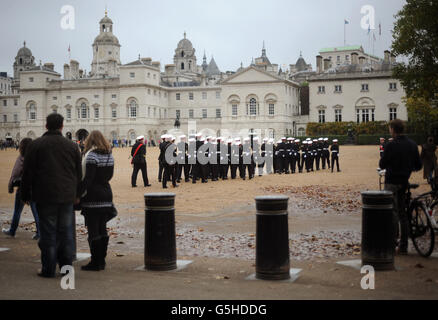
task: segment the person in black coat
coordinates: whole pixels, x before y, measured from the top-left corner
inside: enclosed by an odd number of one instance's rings
[[[140,136],[136,138],[136,142],[133,146],[131,150],[131,154],[132,158],[131,163],[133,166],[133,170],[131,179],[131,183],[132,187],[137,187],[136,183],[137,179],[138,171],[141,169],[144,186],[146,187],[150,186],[148,179],[147,172],[146,151],[146,147],[144,143],[144,136]]]
[[[52,113],[46,118],[46,127],[48,131],[41,137],[33,141],[28,147],[24,161],[21,189],[22,200],[26,203],[34,201],[38,212],[40,223],[40,233],[39,246],[41,254],[42,269],[38,276],[51,278],[55,277],[57,262],[61,268],[65,265],[72,265],[75,245],[73,236],[74,224],[73,226],[74,217],[73,204],[77,202],[80,194],[79,185],[82,177],[81,156],[77,144],[62,136],[63,120],[62,114]]]
[[[339,149],[338,140],[334,138],[332,146],[330,147],[331,155],[331,172],[333,172],[334,166],[334,162],[336,162],[337,169],[337,173],[341,171],[339,167]]]
[[[82,163],[83,179],[80,185],[82,215],[84,216],[86,225],[88,232],[88,239],[91,255],[91,260],[88,264],[81,267],[82,270],[91,271],[95,271],[104,270],[106,264],[105,259],[107,254],[107,250],[109,238],[106,225],[108,221],[115,217],[116,213],[113,203],[113,194],[109,182],[112,178],[114,173],[114,157],[113,159],[111,148],[100,131],[92,131],[85,141],[84,157]]]
[[[167,188],[167,181],[172,181],[173,188],[174,187],[179,187],[176,183],[176,164],[177,166],[176,159],[177,156],[176,151],[176,147],[174,143],[172,143],[176,140],[172,137],[170,136],[169,135],[167,139],[170,141],[166,141],[164,146],[160,154],[160,161],[163,163],[164,169],[162,184],[162,188]],[[166,159],[166,152],[168,152],[168,148],[172,146],[172,147],[175,146],[175,150],[173,151],[173,155],[175,159],[176,160],[168,161]]]

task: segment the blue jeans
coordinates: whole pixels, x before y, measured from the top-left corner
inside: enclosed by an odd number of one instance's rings
[[[12,220],[10,230],[11,235],[14,236],[18,227],[21,215],[23,209],[25,204],[24,203],[21,199],[21,197],[19,189],[18,189],[16,193],[15,198],[14,211]],[[40,232],[39,223],[38,213],[37,211],[35,202],[31,202],[30,205],[31,209],[35,222],[37,231],[36,232],[36,233],[39,237]]]
[[[56,272],[56,264],[59,263],[60,268],[65,265],[72,265],[74,254],[74,228],[73,223],[74,217],[73,204],[47,204],[37,203],[36,206],[38,210],[40,219],[40,236],[39,245],[41,252],[42,273],[47,275],[54,276]]]

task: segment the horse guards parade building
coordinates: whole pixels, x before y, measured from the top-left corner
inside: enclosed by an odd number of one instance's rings
[[[0,73],[0,140],[19,140],[24,137],[36,138],[45,132],[45,118],[49,113],[58,112],[65,117],[63,134],[70,139],[81,140],[92,130],[98,129],[110,140],[126,139],[131,142],[139,135],[144,135],[148,141],[158,141],[163,133],[175,135],[201,133],[206,136],[222,136],[226,138],[244,137],[252,133],[259,136],[277,139],[283,136],[304,137],[307,122],[353,121],[358,122],[389,120],[396,118],[407,120],[406,107],[402,101],[404,92],[398,80],[392,78],[391,70],[396,61],[389,51],[385,51],[383,59],[364,52],[363,46],[349,46],[321,49],[316,59],[316,70],[301,57],[285,71],[269,61],[264,44],[262,54],[247,67],[240,66],[236,71],[221,72],[213,57],[208,64],[204,53],[202,64],[198,62],[193,45],[185,34],[176,46],[173,64],[166,64],[163,71],[159,62],[139,56],[137,60],[124,64],[120,60],[120,42],[113,32],[113,22],[106,14],[99,22],[100,31],[92,44],[93,56],[91,70],[87,75],[79,66],[79,62],[71,60],[63,68],[63,76],[54,70],[53,63],[36,64],[31,51],[25,44],[18,51],[13,64],[14,76],[10,77],[4,72]]]

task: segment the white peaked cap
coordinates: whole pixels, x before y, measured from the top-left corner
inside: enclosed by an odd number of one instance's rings
[[[313,139],[313,142],[317,142],[318,140],[317,139]]]
[[[259,141],[259,137],[255,137],[254,136],[253,141]]]
[[[189,138],[188,141],[190,142],[194,142],[197,141],[193,138]]]
[[[333,142],[338,142],[338,140],[336,139],[334,139]]]
[[[142,136],[139,136],[135,139],[138,140],[142,140],[146,137]]]
[[[201,136],[200,141],[205,141],[205,139],[206,138],[202,137]]]
[[[295,142],[300,142],[300,139],[295,139]]]
[[[239,139],[238,137],[234,139],[236,142],[241,140],[240,139],[240,137]]]
[[[227,144],[232,143],[234,141],[231,139],[227,139]]]
[[[294,139],[292,137],[288,137],[287,140],[290,141]]]
[[[273,137],[272,139],[271,137],[268,141],[269,143],[273,143],[274,141]]]
[[[199,132],[194,136],[199,137],[203,136],[201,135],[203,134]]]
[[[180,135],[179,138],[181,139],[185,139],[186,137],[186,135]]]
[[[277,143],[281,143],[282,141],[282,139],[281,139],[277,141]]]
[[[313,144],[313,141],[311,140],[308,141],[309,144]]]
[[[216,140],[221,140],[222,142],[223,138],[224,137],[217,137]]]
[[[176,137],[172,135],[171,137],[170,135],[170,137],[172,141],[176,139]]]
[[[328,138],[324,138],[324,141],[328,141]]]
[[[266,138],[263,138],[264,143],[265,142],[270,140],[269,139],[265,137]]]
[[[312,140],[310,138],[306,138],[306,141]]]
[[[305,140],[301,143],[306,144],[309,142],[306,140]]]
[[[324,139],[322,138],[317,139],[320,141],[321,141]]]
[[[286,140],[286,137],[282,137],[281,140]]]
[[[166,134],[164,134],[160,136],[161,139],[165,139]]]
[[[206,139],[209,140],[207,139],[212,139],[212,136],[207,136]]]
[[[244,140],[246,142],[250,141],[250,138],[249,137],[245,137]]]

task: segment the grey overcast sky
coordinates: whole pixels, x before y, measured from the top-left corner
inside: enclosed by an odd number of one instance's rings
[[[372,53],[368,32],[361,28],[361,6],[370,5],[375,8],[375,33],[374,54],[383,57],[383,51],[391,46],[394,16],[406,2],[402,0],[219,0],[87,0],[0,0],[0,24],[1,34],[0,71],[7,71],[11,76],[14,59],[24,40],[32,51],[37,63],[53,62],[56,70],[62,74],[63,64],[68,62],[68,47],[71,46],[71,58],[80,61],[80,68],[89,71],[92,57],[92,44],[99,31],[98,21],[104,16],[105,5],[108,9],[108,15],[114,22],[113,31],[121,43],[121,64],[136,60],[139,54],[161,62],[162,67],[173,62],[174,51],[179,40],[183,38],[184,30],[196,49],[197,63],[201,65],[204,49],[209,60],[213,55],[221,71],[236,70],[241,64],[248,66],[253,58],[260,56],[264,40],[270,61],[281,66],[295,63],[301,51],[305,60],[315,68],[315,57],[321,48],[342,46],[344,41],[344,18],[349,21],[346,30],[347,45],[362,45],[366,51]],[[63,30],[60,23],[63,16],[60,9],[65,5],[72,5],[75,10],[75,30]],[[379,36],[379,23],[383,33]]]

